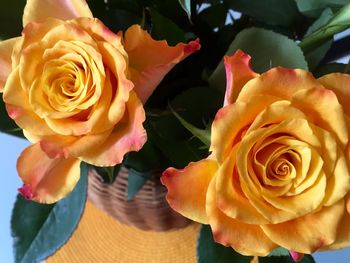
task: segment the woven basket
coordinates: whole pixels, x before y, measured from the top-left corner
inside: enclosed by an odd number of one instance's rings
[[[132,201],[127,201],[127,194],[128,172],[126,168],[122,167],[115,181],[111,184],[104,183],[100,175],[93,169],[89,171],[88,197],[93,204],[103,210],[116,219],[124,224],[131,225],[143,230],[166,231],[172,229],[182,228],[192,222],[171,209],[165,199],[167,189],[159,182],[160,175],[155,174],[142,188],[136,195]]]

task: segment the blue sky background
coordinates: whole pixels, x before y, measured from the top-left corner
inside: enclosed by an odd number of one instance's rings
[[[30,144],[26,140],[20,139],[15,137],[0,133],[0,144],[1,148],[0,153],[0,158],[2,165],[0,192],[0,263],[9,263],[14,262],[13,259],[12,240],[10,232],[10,225],[11,211],[17,194],[17,190],[21,185],[21,181],[17,175],[16,168],[16,160],[21,151]],[[317,263],[327,263],[331,262],[342,263],[350,263],[350,247],[339,251],[327,252],[318,253],[314,255]]]

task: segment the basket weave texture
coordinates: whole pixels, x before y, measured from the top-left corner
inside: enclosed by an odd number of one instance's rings
[[[122,166],[114,182],[111,184],[104,183],[100,175],[93,168],[89,172],[88,197],[94,205],[103,210],[120,222],[129,225],[131,225],[143,230],[164,231],[181,228],[186,226],[192,222],[190,220],[182,216],[170,208],[165,198],[167,191],[165,187],[159,182],[160,174],[155,174],[146,183],[136,195],[133,200],[129,201],[127,199],[128,169]]]

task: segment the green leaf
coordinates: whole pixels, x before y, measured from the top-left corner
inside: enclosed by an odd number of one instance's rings
[[[73,191],[65,198],[54,204],[50,205],[41,204],[26,200],[22,196],[18,195],[14,208],[11,220],[12,235],[14,239],[15,263],[39,262],[51,255],[67,241],[75,229],[81,217],[85,204],[87,193],[87,178],[88,168],[86,164],[82,162],[80,179]]]
[[[303,259],[300,261],[298,262],[301,263],[315,263],[315,261],[313,257],[311,256],[313,255],[304,255]]]
[[[307,63],[302,51],[296,42],[280,34],[260,28],[251,28],[243,30],[239,33],[231,44],[225,55],[232,55],[238,48],[249,54],[252,58],[251,63],[254,70],[259,73],[262,73],[274,67],[280,66],[288,68],[293,68],[308,69]],[[210,77],[209,80],[210,85],[223,91],[225,89],[226,81],[225,70],[223,61],[221,61],[218,66]]]
[[[288,250],[284,248],[281,247],[274,250],[266,257],[259,257],[259,263],[294,263],[294,262],[290,255]],[[298,262],[305,263],[314,263],[313,257],[310,255],[305,254],[302,260]]]
[[[150,125],[147,120],[144,124],[148,135],[148,139],[141,149],[137,152],[130,152],[124,157],[123,164],[125,166],[128,168],[132,168],[137,171],[141,173],[146,173],[150,171],[162,169],[166,168],[165,165],[167,165],[166,161],[159,150],[155,145],[153,135],[150,131]]]
[[[242,13],[255,18],[260,21],[264,22],[268,24],[275,25],[289,26],[299,21],[301,17],[296,4],[294,0],[263,0],[265,1],[257,0],[227,0],[227,1],[231,8]]]
[[[189,20],[191,20],[191,0],[178,0],[178,1],[185,12],[187,13]]]
[[[261,73],[266,71],[274,67],[280,66],[288,68],[298,68],[307,70],[308,68],[302,51],[294,41],[280,34],[259,28],[249,28],[251,29],[246,29],[239,33],[236,38],[232,43],[227,53],[232,54],[238,49],[240,49],[252,56],[252,66],[255,71]]]
[[[275,249],[268,255],[268,257],[275,256],[290,256],[289,251],[287,249],[280,247]]]
[[[241,255],[231,248],[225,247],[215,242],[213,238],[212,233],[210,226],[206,225],[202,225],[199,235],[197,246],[197,255],[198,263],[248,263],[251,261],[252,257],[245,256]]]
[[[179,113],[189,122],[199,127],[205,122],[211,119],[213,119],[218,109],[222,107],[224,95],[211,87],[201,86],[188,89],[175,97],[170,103],[175,111]]]
[[[91,165],[91,169],[95,169],[98,174],[100,175],[103,180],[104,183],[108,183],[109,184],[113,183],[115,179],[118,175],[121,165],[121,164],[118,165],[110,167],[100,167]]]
[[[346,4],[350,3],[350,1],[348,0],[295,0],[297,4],[297,6],[300,12],[301,12],[305,15],[310,16],[316,18],[320,16],[324,9],[329,8],[336,12],[337,11]]]
[[[128,173],[128,179],[127,196],[127,200],[130,201],[134,198],[136,194],[140,191],[144,184],[150,179],[153,174],[153,171],[148,172],[146,173],[142,173],[131,168],[129,168]]]
[[[350,60],[349,60],[345,68],[344,73],[349,74],[350,74]]]
[[[148,8],[149,12],[151,16],[152,22],[152,28],[151,32],[152,36],[156,39],[161,40],[166,39],[169,44],[174,46],[180,42],[184,42],[186,41],[185,37],[185,33],[171,20],[168,18],[163,16],[154,9],[152,8]]]
[[[307,36],[316,31],[323,26],[326,25],[333,16],[334,15],[331,9],[329,8],[328,8],[324,10],[320,16],[308,29],[305,35],[306,36]]]
[[[304,50],[308,50],[327,41],[330,37],[347,29],[350,25],[350,3],[345,6],[330,19],[327,24],[326,24],[314,32],[303,39],[299,46]]]
[[[280,256],[273,256],[263,257],[259,257],[259,263],[295,263],[293,259],[292,259],[290,255],[282,255]],[[298,263],[316,263],[311,255],[303,255],[305,256],[301,259],[303,260],[298,261]]]
[[[333,41],[331,37],[328,41],[321,45],[310,50],[305,53],[305,57],[308,63],[310,70],[314,70],[324,57],[331,46]],[[306,34],[306,36],[316,31],[323,26],[333,17],[333,13],[331,9],[327,7],[323,12],[319,18],[310,26]]]
[[[211,143],[211,138],[210,131],[206,129],[200,129],[191,124],[185,120],[171,108],[170,104],[169,107],[171,111],[174,115],[187,130],[189,131],[196,137],[200,140],[209,148],[209,147]]]
[[[169,161],[169,165],[179,168],[186,166],[189,162],[193,161],[197,161],[203,158],[207,155],[208,151],[200,148],[204,145],[199,140],[195,138],[191,139],[182,139],[168,138],[166,131],[162,134],[157,121],[151,123],[151,127],[150,131],[154,139],[154,143],[159,150],[165,158]],[[185,129],[181,125],[177,125],[183,129]],[[172,116],[174,119],[176,118]]]

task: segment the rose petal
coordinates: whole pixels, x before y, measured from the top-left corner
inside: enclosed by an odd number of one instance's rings
[[[247,103],[243,102],[238,102],[225,106],[218,111],[212,124],[211,143],[210,149],[213,153],[213,157],[220,163],[223,161],[231,150],[232,146],[239,142],[249,126],[261,111],[273,102],[277,100],[277,98],[272,96],[256,96]]]
[[[14,66],[19,64],[19,60],[22,54],[19,53],[22,50],[34,43],[36,43],[43,39],[44,36],[54,28],[60,25],[64,25],[64,21],[52,18],[51,18],[49,19],[48,19],[44,22],[32,22],[28,24],[23,28],[22,35],[23,36],[21,40],[22,40],[19,44],[15,46],[15,49],[17,54]]]
[[[64,158],[75,157],[77,158],[84,154],[91,151],[91,149],[98,146],[103,144],[111,133],[112,129],[105,132],[77,137],[73,136],[52,135],[50,136],[42,136],[36,139],[36,141],[40,141],[41,149],[51,158]],[[25,133],[25,137],[36,138],[32,134],[29,135]]]
[[[322,85],[313,77],[311,73],[303,70],[297,69],[289,69],[278,67],[272,69],[248,82],[241,91],[238,96],[237,101],[250,101],[252,96],[261,95],[266,96],[264,95],[270,96],[272,95],[282,99],[289,99],[298,91],[304,89],[309,89],[317,87],[322,87]]]
[[[50,17],[66,20],[73,19],[79,17],[88,17],[92,18],[93,16],[85,0],[27,0],[27,3],[24,9],[23,20],[23,24],[24,28],[29,22],[41,22]]]
[[[126,105],[126,111],[125,120],[121,120],[115,127],[113,131],[105,141],[101,145],[97,145],[93,147],[88,151],[84,153],[80,156],[80,159],[94,165],[101,166],[112,166],[120,163],[127,152],[140,150],[146,141],[147,140],[147,136],[142,124],[145,120],[145,113],[142,105],[136,94],[131,90],[129,100]]]
[[[339,102],[342,106],[344,111],[347,115],[349,118],[350,116],[350,103],[349,105],[350,97],[350,87],[349,89],[350,81],[350,75],[346,74],[338,73],[333,73],[326,75],[318,79],[318,81],[328,89],[332,90],[336,95]]]
[[[261,225],[261,227],[268,237],[282,247],[286,248],[286,249],[308,254],[312,253],[323,247],[331,244],[335,241],[339,224],[344,213],[344,200],[341,200],[333,206],[323,208],[319,211],[281,224],[271,224]]]
[[[331,244],[320,249],[322,251],[332,250],[336,250],[344,248],[350,246],[350,223],[349,225],[350,219],[350,215],[349,210],[345,211],[339,223],[338,224],[337,232],[335,241]],[[350,195],[349,193],[345,199],[344,199],[347,206],[350,207]]]
[[[302,260],[304,256],[304,255],[305,254],[294,251],[290,250],[292,251],[289,251],[290,255],[294,261],[294,262],[298,262]]]
[[[0,42],[0,92],[3,92],[3,89],[5,84],[8,77],[11,72],[12,66],[12,62],[11,58],[13,50],[15,43],[21,38],[19,37],[17,38],[13,38],[3,41]]]
[[[93,50],[97,57],[101,55],[95,50],[97,46],[93,38],[83,29],[72,23],[65,23],[56,19],[51,19],[43,23],[30,23],[23,31],[23,40],[20,62],[19,60],[20,68],[20,75],[22,86],[28,92],[34,81],[40,78],[43,73],[45,62],[55,59],[63,59],[67,56],[72,56],[68,53],[73,53],[71,47],[73,46],[77,50],[84,50],[77,44],[72,44],[78,40],[85,43],[85,47],[91,45],[90,50]],[[103,65],[101,59],[96,62],[99,68]],[[42,37],[39,39],[35,33],[39,34]],[[68,42],[74,42],[72,43],[66,43]]]
[[[132,128],[132,123],[128,124],[126,120],[120,120],[121,122],[116,124],[118,128],[113,133],[113,129],[94,134],[89,134],[80,137],[72,136],[68,136],[54,135],[41,137],[40,143],[42,148],[46,153],[46,154],[52,158],[67,158],[70,156],[79,158],[88,154],[92,156],[90,152],[96,152],[93,150],[104,145],[103,147],[111,147],[118,142],[118,135],[121,139],[124,135],[125,145],[128,135],[122,133]],[[135,119],[131,118],[130,122],[135,122],[134,133],[135,131],[135,138],[139,137],[139,140],[143,141],[145,135],[141,124],[144,113],[142,106],[138,101],[134,93],[130,96],[130,101],[125,105],[132,111],[135,106],[136,112]],[[116,154],[121,150],[114,153],[110,152],[112,149],[109,150],[111,156],[116,155],[112,158],[121,158],[124,156]],[[140,126],[138,129],[136,122],[140,122]],[[107,161],[99,160],[103,163]],[[98,153],[103,156],[104,153]],[[122,147],[128,147],[126,145]]]
[[[235,250],[241,254],[246,255],[252,255],[265,256],[278,246],[267,237],[258,225],[242,223],[234,219],[227,216],[218,209],[217,204],[217,200],[216,177],[211,182],[207,194],[207,202],[206,209],[210,225],[212,229],[215,241],[227,246],[231,246]]]
[[[235,169],[236,163],[236,159],[237,145],[232,151],[229,156],[220,167],[217,173],[216,179],[217,183],[216,188],[217,193],[216,195],[218,208],[229,217],[245,223],[252,224],[263,224],[268,223],[268,220],[263,217],[250,202],[242,191],[241,189],[237,172]]]
[[[161,178],[161,182],[167,187],[168,191],[166,198],[172,208],[183,215],[193,220],[207,225],[208,221],[205,209],[206,201],[206,195],[209,184],[211,180],[214,176],[218,167],[216,161],[205,159],[198,162],[191,163],[185,168],[180,170],[173,168],[169,168],[165,170]]]
[[[347,145],[349,139],[349,134],[347,125],[342,107],[339,102],[335,93],[328,89],[320,88],[313,88],[306,90],[302,90],[294,94],[291,99],[292,105],[302,111],[307,115],[309,120],[316,125],[330,132],[336,136],[343,146]],[[317,103],[310,103],[310,101],[317,101]]]
[[[322,157],[324,162],[323,169],[326,174],[327,180],[326,191],[326,195],[324,201],[324,205],[328,206],[332,205],[345,196],[349,192],[350,188],[350,173],[346,159],[345,152],[337,141],[332,134],[324,130],[314,126],[313,130],[317,137],[318,137],[322,147],[318,150]]]
[[[245,84],[251,79],[260,76],[251,69],[250,64],[251,57],[247,54],[240,50],[238,50],[231,56],[225,56],[224,59],[226,75],[227,80],[225,96],[224,105],[231,104],[236,101],[238,95]]]
[[[134,83],[136,93],[143,103],[145,103],[156,87],[164,77],[175,65],[200,48],[199,40],[192,41],[187,44],[180,43],[173,47],[168,46],[167,41],[157,41],[151,38],[151,36],[138,25],[134,25],[126,31],[124,39],[124,46],[129,56],[131,71],[131,79]]]
[[[17,161],[17,169],[19,174],[26,186],[26,190],[27,196],[30,196],[32,200],[42,203],[53,203],[61,199],[70,193],[78,181],[80,176],[80,161],[77,159],[50,159],[41,149],[39,144],[35,144],[30,146],[23,151]]]
[[[289,208],[290,209],[281,209],[265,201],[263,197],[263,188],[254,170],[250,169],[251,165],[249,160],[250,156],[254,154],[254,146],[260,142],[264,142],[268,138],[276,134],[287,134],[294,138],[302,138],[309,143],[316,146],[320,143],[306,120],[302,119],[288,119],[273,127],[263,128],[253,131],[246,135],[239,147],[237,153],[237,167],[241,186],[244,193],[251,202],[254,207],[266,218],[273,223],[281,223],[295,218],[299,216],[299,213],[303,214],[307,211],[312,211],[320,205],[325,195],[325,176],[320,169],[320,165],[315,165],[318,169],[313,174],[316,178],[320,178],[319,190],[318,195],[313,198],[307,200],[307,203],[301,203],[304,207],[301,210]]]
[[[3,95],[3,99],[6,104],[6,108],[9,115],[17,124],[20,127],[25,130],[34,131],[37,136],[54,134],[52,130],[47,126],[45,122],[41,119],[34,113],[32,111],[31,107],[28,102],[28,98],[26,94],[21,87],[18,68],[10,74],[6,83]]]
[[[122,37],[120,34],[116,34],[113,32],[98,19],[96,18],[92,19],[84,17],[81,17],[74,20],[70,21],[70,23],[78,25],[78,27],[82,28],[98,42],[107,42],[113,45],[118,51],[118,52],[122,53],[125,58],[129,57],[124,49],[122,42]]]

